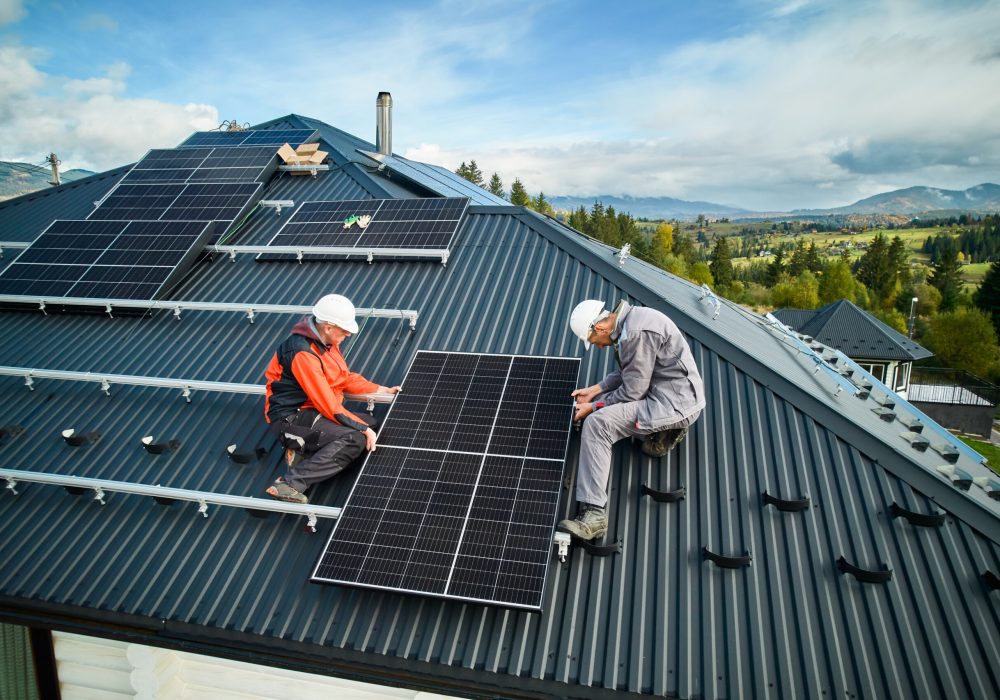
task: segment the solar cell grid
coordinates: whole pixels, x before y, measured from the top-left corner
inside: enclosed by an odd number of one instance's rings
[[[575,386],[580,361],[574,358],[539,358],[418,351],[379,436],[379,448],[368,457],[312,579],[533,609],[540,608],[558,502],[572,407],[569,395]],[[495,440],[503,410],[510,402],[528,414],[517,421],[519,440]],[[506,429],[513,438],[515,425],[513,411]],[[536,450],[536,440],[545,444]]]
[[[238,146],[247,147],[264,145],[278,147],[286,143],[294,147],[298,146],[311,140],[316,133],[314,129],[277,129],[273,130],[249,130],[237,131],[197,132],[180,144],[179,148],[183,149],[210,146]]]
[[[65,296],[95,298],[153,299],[184,271],[209,234],[208,222],[106,221],[55,221],[0,274],[0,295]]]
[[[425,199],[359,200],[303,203],[268,243],[273,246],[331,246],[364,250],[383,248],[447,249],[466,211],[469,199],[464,198],[423,198]],[[372,218],[363,229],[356,223],[345,228],[344,221],[353,216],[368,216]]]
[[[247,182],[262,181],[276,162],[277,157],[276,148],[269,146],[231,147],[168,149],[155,149],[146,154],[123,179],[123,183],[212,182]]]

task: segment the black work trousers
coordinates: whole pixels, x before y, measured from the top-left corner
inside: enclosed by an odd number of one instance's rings
[[[365,452],[366,440],[363,433],[323,417],[315,410],[307,409],[270,424],[282,444],[305,453],[306,458],[288,468],[282,479],[299,492],[304,492],[310,485],[323,481],[339,474]],[[378,422],[372,417],[362,413],[359,417],[375,429]]]

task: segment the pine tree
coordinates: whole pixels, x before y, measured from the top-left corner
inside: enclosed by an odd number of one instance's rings
[[[530,206],[531,199],[519,178],[515,178],[511,188],[509,201],[516,206]]]
[[[538,212],[550,216],[555,216],[554,209],[545,197],[543,192],[539,192],[537,196],[531,200],[528,206]]]
[[[491,177],[488,187],[488,191],[496,196],[503,198],[506,198],[506,194],[502,180],[496,172],[494,172]]]
[[[768,265],[767,270],[767,274],[765,282],[766,286],[772,287],[777,283],[785,269],[783,248],[778,247],[772,260]]]
[[[874,306],[881,306],[893,296],[897,277],[894,260],[890,260],[889,247],[883,234],[878,232],[868,248],[858,261],[855,273],[857,280],[865,285],[875,298],[871,301]]]
[[[817,274],[823,270],[823,262],[819,255],[815,241],[811,241],[806,253],[806,269]]]
[[[711,255],[710,269],[717,288],[722,289],[730,286],[733,280],[733,269],[728,239],[727,237],[721,237],[717,239]]]
[[[689,266],[694,264],[696,257],[696,251],[694,243],[688,234],[685,233],[682,229],[678,228],[673,238],[672,253],[683,260]]]
[[[973,300],[975,304],[989,315],[998,335],[1000,335],[1000,260],[995,260],[988,269],[980,285],[974,295]]]
[[[573,211],[570,215],[567,223],[573,228],[581,232],[585,232],[588,227],[588,215],[586,209],[581,205],[577,210]]]
[[[455,175],[456,174],[465,179],[469,180],[469,167],[464,160],[460,165],[455,171]]]
[[[793,278],[797,278],[801,273],[807,269],[806,251],[804,239],[799,238],[792,253],[787,269],[788,274]]]
[[[476,185],[482,187],[484,184],[483,174],[474,159],[470,161],[468,168],[468,173],[465,177],[471,182]]]
[[[934,265],[932,274],[928,281],[932,285],[938,289],[942,297],[940,308],[942,312],[950,311],[956,308],[961,294],[963,283],[960,272],[960,266],[957,259],[958,251],[951,238],[943,249],[939,250],[938,259]]]

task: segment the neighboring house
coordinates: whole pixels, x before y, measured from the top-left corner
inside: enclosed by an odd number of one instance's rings
[[[870,374],[905,399],[907,395],[913,361],[931,357],[932,353],[846,299],[842,299],[815,310],[789,309],[778,309],[772,314],[780,321],[791,328],[845,354]]]
[[[34,659],[44,679],[60,681],[65,696],[164,697],[378,697],[450,696],[616,698],[650,695],[687,698],[790,697],[1000,697],[1000,484],[975,453],[856,372],[849,380],[802,341],[767,320],[549,219],[491,196],[443,169],[396,157],[380,164],[360,153],[376,146],[313,119],[289,114],[257,128],[317,128],[331,169],[306,177],[280,173],[265,184],[263,199],[296,201],[463,196],[472,199],[447,261],[384,260],[258,261],[253,254],[202,256],[168,299],[239,304],[237,312],[214,309],[121,314],[0,310],[0,366],[261,384],[264,366],[294,319],[285,313],[246,313],[261,304],[309,304],[326,292],[346,293],[359,307],[418,310],[415,331],[403,319],[369,318],[347,349],[352,368],[388,384],[401,381],[417,349],[583,357],[579,385],[598,381],[615,364],[611,351],[586,353],[566,325],[570,311],[582,298],[627,299],[668,313],[687,336],[705,381],[708,406],[683,443],[663,460],[650,460],[626,440],[614,450],[609,537],[622,541],[621,553],[603,559],[574,548],[565,563],[551,560],[541,613],[314,583],[308,579],[334,525],[322,518],[312,534],[300,516],[255,513],[234,507],[160,504],[146,495],[71,493],[59,486],[19,482],[0,496],[0,622],[32,628]],[[97,385],[34,376],[29,392],[24,376],[0,376],[0,426],[21,426],[0,440],[0,467],[261,498],[278,469],[279,452],[264,427],[260,396],[195,389],[188,404],[177,389],[111,384],[109,397]],[[53,219],[84,218],[127,171],[127,167],[0,204],[1,243],[32,241]],[[262,206],[229,239],[243,246],[265,245],[288,217]],[[316,505],[342,505],[353,483],[347,474],[309,494]],[[572,437],[559,513],[570,514],[579,438]],[[68,428],[101,433],[98,440],[72,448],[59,436]],[[265,454],[242,465],[226,456],[228,444]],[[156,456],[141,449],[141,437],[180,444]],[[685,492],[679,500],[658,503],[643,488]]]

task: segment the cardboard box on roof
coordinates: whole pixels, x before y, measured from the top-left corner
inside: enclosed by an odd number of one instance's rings
[[[298,160],[298,155],[294,149],[292,149],[290,145],[286,143],[279,148],[277,152],[278,156],[283,160],[285,164],[295,164]]]
[[[320,143],[316,142],[317,143],[310,143],[302,144],[295,149],[296,154],[300,156],[309,156],[318,151]]]

